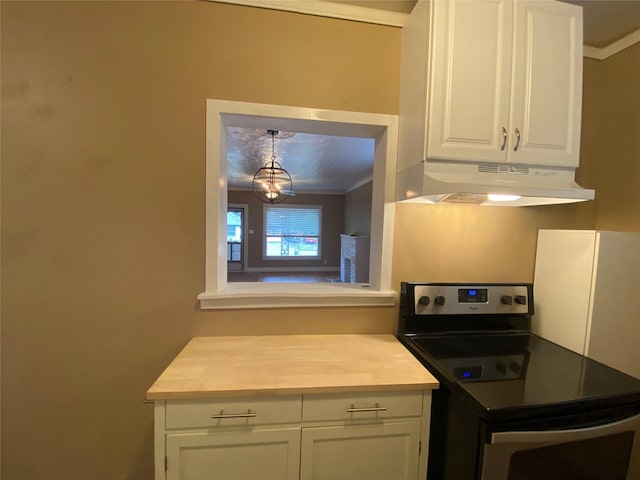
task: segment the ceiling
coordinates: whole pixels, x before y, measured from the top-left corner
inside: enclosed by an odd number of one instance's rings
[[[294,192],[343,194],[371,180],[373,175],[373,162],[375,142],[373,138],[358,138],[299,133],[289,137],[290,132],[280,132],[273,140],[275,159],[285,169],[289,172],[292,178]],[[227,144],[228,189],[251,190],[253,176],[258,169],[271,162],[272,152],[272,137],[266,130],[236,127],[226,127]]]
[[[346,193],[370,180],[373,175],[373,161],[374,139],[367,139],[298,133],[290,138],[275,138],[275,159],[292,175],[294,192]],[[566,0],[567,2],[582,5],[584,18],[584,44],[594,47],[602,48],[640,29],[640,0]],[[228,189],[252,190],[251,181],[255,172],[271,159],[272,149],[271,136],[264,130],[235,127],[229,127],[226,132],[228,145]],[[415,4],[415,0],[324,0],[333,2],[404,13],[409,13]]]
[[[592,47],[603,48],[616,41],[640,29],[640,0],[564,0],[568,3],[577,4],[583,6],[584,38],[584,44]]]
[[[593,47],[602,48],[640,28],[640,0],[562,0],[568,3],[577,4],[583,6],[584,34],[584,44]],[[330,2],[401,13],[410,13],[417,0],[323,0]]]

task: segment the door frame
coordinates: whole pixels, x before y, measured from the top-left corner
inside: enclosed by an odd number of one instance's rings
[[[241,246],[242,252],[242,259],[241,266],[240,270],[231,270],[237,272],[246,272],[248,267],[248,224],[249,206],[248,204],[234,203],[228,203],[227,208],[227,212],[229,208],[241,209],[243,210],[242,217],[242,242]],[[229,265],[229,261],[227,261],[227,271],[230,271],[228,267]]]

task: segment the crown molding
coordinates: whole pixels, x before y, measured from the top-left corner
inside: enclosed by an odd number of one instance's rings
[[[605,47],[601,48],[592,47],[587,45],[584,46],[583,55],[585,57],[600,60],[604,60],[637,43],[640,42],[640,29],[637,30],[614,42]]]
[[[322,0],[206,0],[213,2],[292,12],[318,16],[403,28],[409,14],[356,6],[347,4],[335,3]],[[624,37],[606,46],[601,48],[584,45],[583,52],[583,57],[599,60],[603,60],[612,56],[640,41],[640,28]]]
[[[329,2],[321,0],[207,0],[215,2],[240,5],[268,9],[286,11],[304,14],[348,20],[402,28],[407,18],[408,14],[345,4]]]

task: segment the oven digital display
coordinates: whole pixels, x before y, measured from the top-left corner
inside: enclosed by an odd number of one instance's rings
[[[463,288],[458,290],[458,303],[487,303],[488,299],[488,290],[485,288]]]

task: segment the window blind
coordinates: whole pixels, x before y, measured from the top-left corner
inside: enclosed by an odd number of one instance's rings
[[[320,234],[320,224],[321,220],[320,215],[320,208],[316,207],[288,207],[268,206],[266,213],[266,226],[265,231],[267,236],[301,236],[318,237]]]

